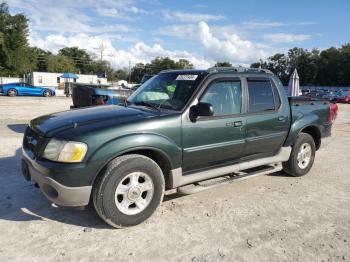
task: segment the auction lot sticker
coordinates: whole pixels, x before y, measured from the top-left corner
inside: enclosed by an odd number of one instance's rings
[[[198,75],[178,75],[176,79],[174,80],[182,80],[189,81],[193,81],[197,79]]]

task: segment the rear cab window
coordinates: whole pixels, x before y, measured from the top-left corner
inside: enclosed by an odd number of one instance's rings
[[[281,104],[280,96],[276,87],[271,81],[269,78],[263,79],[247,78],[248,88],[249,101],[248,106],[248,113],[257,113],[261,112],[261,113],[278,110]]]

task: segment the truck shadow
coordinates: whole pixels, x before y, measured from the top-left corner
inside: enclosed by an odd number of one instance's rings
[[[5,157],[0,158],[0,221],[3,220],[20,222],[29,221],[51,220],[63,223],[89,228],[102,229],[111,228],[99,218],[94,209],[89,206],[83,209],[59,207],[51,204],[34,184],[25,180],[21,173],[21,168],[20,164],[21,156],[21,148],[18,148],[13,156]]]
[[[20,222],[29,221],[41,221],[50,220],[66,224],[74,225],[86,228],[103,229],[112,228],[101,220],[93,209],[91,205],[83,209],[58,207],[50,203],[33,183],[25,180],[21,173],[20,161],[21,159],[21,148],[18,148],[13,156],[0,158],[0,189],[0,221],[3,220]],[[175,192],[174,193],[165,195],[163,201],[166,202],[186,196]],[[274,174],[270,174],[269,176],[289,177],[281,171]]]
[[[13,156],[5,157],[0,158],[0,189],[0,221],[3,220],[19,222],[38,221],[43,221],[50,220],[66,224],[80,226],[84,228],[105,229],[110,229],[111,227],[101,220],[91,205],[84,208],[74,208],[58,207],[49,202],[40,191],[40,189],[35,186],[33,182],[29,182],[25,180],[21,173],[21,168],[20,163],[22,155],[21,148],[18,148]],[[169,201],[184,196],[176,193],[164,196],[164,202]]]

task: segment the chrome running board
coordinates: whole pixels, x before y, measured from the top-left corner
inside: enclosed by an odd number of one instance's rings
[[[171,170],[170,174],[169,181],[170,188],[178,188],[178,187],[213,178],[223,176],[229,174],[235,173],[252,168],[258,167],[266,165],[277,164],[287,161],[289,159],[291,151],[291,147],[282,147],[278,153],[274,156],[253,160],[248,161],[228,166],[216,168],[187,175],[183,175],[181,167],[176,169]]]
[[[247,169],[247,172],[242,172],[228,175],[204,181],[197,183],[184,186],[178,188],[177,191],[179,194],[183,194],[185,195],[197,193],[205,190],[210,189],[221,186],[255,177],[272,173],[277,172],[282,170],[282,165],[281,163],[275,164],[263,167],[259,170],[250,172]]]

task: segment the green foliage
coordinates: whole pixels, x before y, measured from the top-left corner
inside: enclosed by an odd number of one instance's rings
[[[158,73],[163,70],[174,69],[189,69],[193,68],[193,64],[191,64],[188,60],[184,59],[180,59],[177,61],[172,60],[168,57],[157,57],[149,63],[145,64],[141,63],[138,63],[132,68],[131,73],[131,81],[134,82],[140,82],[140,81],[143,76],[143,75],[148,74],[153,75]]]
[[[28,19],[22,14],[11,15],[9,12],[8,7],[6,3],[1,3],[0,6],[0,72],[3,73],[18,75],[22,74],[28,71],[31,68],[36,66],[32,58],[29,48],[27,39],[28,35]]]
[[[60,50],[59,49],[58,55],[67,57],[73,61],[75,67],[80,73],[84,74],[88,74],[93,72],[95,66],[93,61],[89,54],[84,50],[80,49],[77,47],[66,47]]]
[[[113,78],[116,80],[128,80],[128,71],[125,69],[119,69],[113,72]]]
[[[224,61],[222,62],[218,62],[213,66],[216,67],[232,67],[232,64],[230,62]]]
[[[32,69],[34,70],[44,72],[45,72],[49,69],[47,69],[48,65],[48,59],[51,55],[52,57],[52,53],[36,47],[31,47],[32,57],[35,61],[36,66]]]
[[[270,70],[279,76],[284,85],[288,84],[289,77],[295,68],[298,70],[301,85],[345,86],[350,86],[350,44],[347,44],[339,48],[332,47],[322,51],[315,49],[309,51],[305,49],[295,47],[289,50],[287,55],[283,54],[276,54],[270,57],[265,61],[260,61],[252,64],[251,68],[265,68]]]
[[[76,69],[74,65],[74,62],[69,58],[65,56],[57,55],[58,56],[52,55],[50,55],[47,60],[47,71],[50,72],[72,72],[76,73]]]

